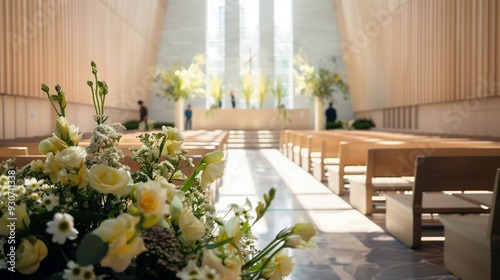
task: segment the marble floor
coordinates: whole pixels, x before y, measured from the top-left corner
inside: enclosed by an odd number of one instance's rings
[[[255,204],[273,186],[277,191],[276,198],[264,219],[257,223],[254,232],[264,244],[271,240],[283,228],[299,222],[313,222],[317,228],[319,233],[315,239],[319,248],[315,250],[292,250],[296,265],[294,273],[286,279],[301,280],[305,279],[326,280],[341,279],[345,280],[356,279],[456,279],[442,264],[442,252],[436,252],[431,245],[424,245],[428,249],[418,250],[411,250],[383,230],[383,217],[375,216],[368,218],[354,209],[340,197],[332,193],[328,188],[276,150],[272,149],[252,150],[234,149],[228,151],[228,159],[222,185],[218,193],[216,206],[219,213],[227,212],[227,204],[234,203],[243,204],[247,196]],[[442,250],[442,244],[437,244],[438,250]]]

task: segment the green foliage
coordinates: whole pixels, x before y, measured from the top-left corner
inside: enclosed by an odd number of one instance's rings
[[[180,99],[188,100],[193,95],[191,94],[203,95],[204,91],[204,74],[201,68],[201,66],[205,64],[205,60],[204,56],[199,54],[193,58],[193,62],[187,69],[178,64],[174,65],[168,70],[161,68],[158,69],[154,80],[156,84],[160,89],[159,96],[164,97],[168,99],[172,99],[176,101]]]
[[[371,119],[367,119],[363,118],[364,119],[359,119],[355,120],[352,126],[353,128],[358,129],[365,129],[363,130],[369,129],[373,127],[375,127],[375,125]]]
[[[212,79],[208,81],[209,87],[208,91],[208,95],[213,97],[215,102],[214,106],[212,107],[219,107],[219,101],[221,100],[225,93],[225,91],[223,87],[223,80],[220,75],[215,75]]]
[[[252,96],[254,89],[253,83],[253,79],[251,75],[250,74],[246,74],[241,77],[240,86],[241,84],[241,92],[246,101],[247,105],[247,109],[250,108],[250,100]]]
[[[339,72],[337,69],[336,58],[332,59],[335,66],[333,70],[322,67],[316,68],[310,64],[302,50],[300,50],[298,54],[294,56],[294,61],[295,67],[294,71],[295,85],[295,90],[297,94],[303,94],[312,97],[316,97],[322,100],[327,99],[332,99],[335,92],[340,92],[347,96],[348,90],[348,86],[344,79],[344,74]]]
[[[282,104],[282,99],[284,96],[284,89],[281,77],[278,77],[277,81],[276,79],[276,84],[274,88],[272,90],[273,95],[277,100],[277,108],[281,108],[280,107]]]
[[[334,122],[327,122],[326,125],[326,129],[342,129],[343,127],[343,123],[341,121],[338,121]]]
[[[103,242],[101,238],[94,234],[86,234],[81,243],[78,247],[76,253],[76,260],[79,265],[84,266],[90,265],[94,265],[100,262],[106,255],[110,246],[107,243]]]
[[[265,97],[269,91],[270,84],[270,80],[269,78],[262,75],[260,72],[259,77],[258,92],[257,97],[260,107],[261,108],[262,108]]]
[[[140,128],[139,127],[139,123],[141,122],[133,120],[135,121],[128,121],[122,125],[128,130],[132,130]],[[165,122],[158,122],[154,124],[153,128],[156,129],[161,129],[163,125],[164,126],[174,126],[174,124],[173,123]]]

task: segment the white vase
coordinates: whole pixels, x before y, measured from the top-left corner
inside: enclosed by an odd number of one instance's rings
[[[315,108],[314,113],[314,122],[315,130],[324,130],[325,128],[325,120],[324,104],[323,100],[315,96],[314,101]]]
[[[177,100],[175,104],[175,121],[174,125],[180,130],[183,131],[184,129],[184,101],[181,97],[181,99]]]

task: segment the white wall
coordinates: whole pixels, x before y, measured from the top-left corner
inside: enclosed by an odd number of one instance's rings
[[[391,123],[387,120],[388,116],[383,114],[382,110],[377,110],[364,112],[357,114],[358,117],[365,118],[372,118],[376,125],[376,129],[404,132],[432,134],[437,136],[446,135],[477,136],[496,137],[500,137],[500,124],[498,121],[500,118],[500,98],[496,97],[495,98],[479,99],[475,99],[463,101],[420,105],[413,107],[417,109],[415,126],[411,129],[393,128],[384,127],[384,116],[386,119],[385,123]]]
[[[205,10],[206,8],[205,1],[193,0],[168,0],[167,6],[158,56],[157,66],[168,69],[178,63],[187,68],[191,63],[193,58],[196,54],[205,53],[206,39],[205,33],[206,15]],[[156,93],[153,93],[150,104],[146,104],[149,110],[148,118],[152,120],[170,122],[174,122],[174,109],[175,103],[159,97]],[[205,99],[197,97],[193,100],[186,101],[185,105],[189,104],[193,107],[205,108]]]
[[[305,52],[310,63],[316,66],[323,64],[326,66],[332,66],[331,59],[333,56],[341,58],[342,54],[341,45],[336,22],[333,4],[331,0],[317,0],[313,1],[307,0],[293,0],[293,5],[294,12],[293,16],[294,34],[294,53],[297,53],[300,48]],[[337,120],[350,120],[355,118],[350,99],[345,100],[343,94],[337,93],[335,96],[335,103],[334,107],[337,111]],[[314,104],[313,100],[300,96],[296,96],[294,100],[294,108],[309,108],[311,113],[311,127],[314,127]],[[344,69],[343,62],[339,58],[340,70]],[[328,106],[328,102],[325,102],[325,111]]]

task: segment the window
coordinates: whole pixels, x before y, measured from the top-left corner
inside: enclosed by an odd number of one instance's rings
[[[280,79],[284,88],[285,92],[282,100],[282,104],[289,109],[293,108],[293,37],[292,14],[292,0],[274,0],[274,78],[275,82]],[[277,99],[275,105],[278,106]]]
[[[225,0],[207,0],[207,22],[206,26],[207,30],[206,49],[206,70],[207,78],[210,79],[217,75],[224,79],[225,73]],[[213,97],[208,97],[206,101],[206,107],[209,108],[214,102]]]

